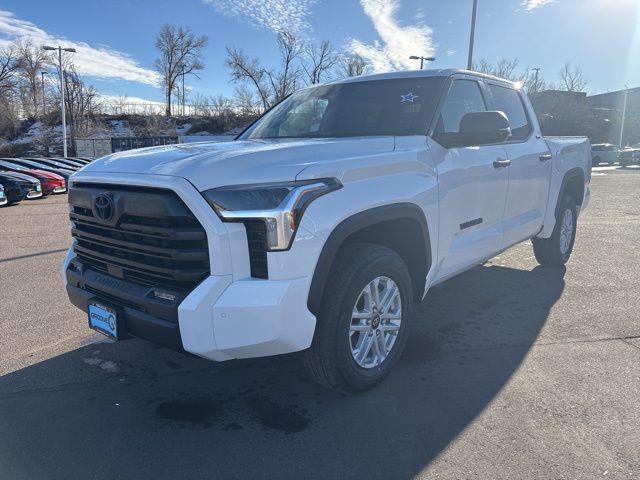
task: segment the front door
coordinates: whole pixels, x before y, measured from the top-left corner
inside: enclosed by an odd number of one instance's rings
[[[436,279],[446,278],[490,257],[501,250],[503,230],[502,224],[508,185],[508,175],[507,156],[503,145],[495,145],[446,149],[429,137],[429,145],[437,158],[445,158],[437,167],[439,187],[438,271]],[[453,80],[442,106],[435,132],[458,132],[461,117],[466,113],[487,110],[486,102],[479,84],[476,80],[463,78]]]

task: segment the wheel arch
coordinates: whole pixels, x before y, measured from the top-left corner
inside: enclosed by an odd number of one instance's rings
[[[361,211],[345,219],[334,228],[324,245],[317,262],[311,284],[307,304],[308,308],[314,315],[318,315],[326,284],[336,257],[341,247],[346,244],[359,241],[383,245],[393,249],[403,258],[411,276],[414,297],[420,300],[424,291],[424,283],[431,264],[431,244],[427,221],[424,213],[420,207],[412,203],[395,203]]]
[[[583,169],[576,167],[566,172],[563,178],[556,203],[555,211],[555,215],[557,219],[560,212],[561,200],[565,193],[570,193],[578,205],[581,206],[584,198],[585,182],[585,175]]]

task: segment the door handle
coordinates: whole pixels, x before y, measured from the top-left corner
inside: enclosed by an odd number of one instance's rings
[[[552,159],[552,154],[550,153],[546,153],[544,154],[540,154],[539,156],[539,160],[540,162],[544,162],[548,161]]]
[[[493,161],[493,167],[497,169],[504,168],[510,165],[511,161],[507,159],[503,159],[499,158]]]

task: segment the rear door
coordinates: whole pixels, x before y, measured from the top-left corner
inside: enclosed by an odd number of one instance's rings
[[[548,199],[552,162],[551,152],[527,112],[522,93],[509,84],[487,81],[487,85],[492,109],[504,112],[509,119],[512,135],[504,144],[507,156],[511,162],[508,168],[509,183],[504,216],[504,226],[503,249],[537,234],[542,227]]]
[[[445,148],[430,137],[428,142],[435,157],[444,159],[438,164],[439,202],[440,209],[438,254],[439,264],[437,279],[446,278],[490,257],[502,248],[502,222],[508,183],[508,168],[498,162],[506,160],[506,153],[503,145],[491,145],[479,147]],[[488,110],[488,104],[479,81],[476,77],[463,76],[453,79],[438,115],[433,134],[458,132],[461,118],[466,113]]]

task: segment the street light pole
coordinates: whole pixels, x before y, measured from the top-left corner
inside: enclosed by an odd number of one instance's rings
[[[627,85],[625,83],[625,90],[622,115],[620,133],[619,144],[619,148],[622,148],[623,144],[623,138],[624,128],[626,113],[627,104],[628,90],[629,90]]]
[[[413,55],[409,57],[409,59],[416,60],[420,60],[420,69],[422,70],[424,65],[424,61],[434,61],[437,59],[434,57],[429,57],[417,56]]]
[[[41,78],[42,94],[43,118],[46,114],[46,102],[45,91],[44,76],[49,74],[45,71],[41,71]]]
[[[184,66],[183,64],[182,73],[182,115],[185,116],[185,71]]]
[[[473,66],[473,57],[474,41],[476,21],[477,7],[477,0],[473,0],[472,17],[471,25],[469,46],[468,57],[467,70],[471,70]]]
[[[59,73],[61,92],[61,111],[63,131],[63,156],[68,157],[67,140],[66,120],[65,97],[65,84],[62,61],[62,52],[63,50],[67,52],[75,53],[77,51],[73,48],[63,48],[60,46],[56,47],[46,46],[41,47],[45,50],[58,50],[59,69]]]

